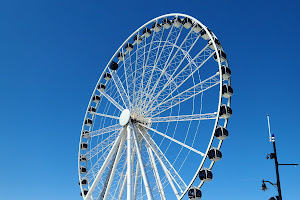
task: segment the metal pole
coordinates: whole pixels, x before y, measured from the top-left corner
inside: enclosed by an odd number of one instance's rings
[[[279,171],[278,167],[277,154],[276,150],[275,137],[273,136],[274,137],[273,144],[274,151],[275,157],[275,166],[276,170],[277,184],[278,191],[279,197],[280,199],[278,200],[282,200],[281,188],[279,176]]]
[[[281,186],[280,185],[279,173],[277,155],[276,149],[275,138],[274,134],[271,134],[270,126],[269,115],[269,114],[267,115],[268,123],[269,132],[270,142],[274,143],[273,144],[273,146],[275,158],[274,157],[275,161],[275,167],[276,171],[277,183],[276,183],[278,191],[279,199],[280,200],[282,200]]]

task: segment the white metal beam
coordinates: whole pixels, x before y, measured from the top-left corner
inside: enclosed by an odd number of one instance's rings
[[[200,155],[204,157],[205,155],[205,154],[195,149],[194,148],[187,145],[167,135],[158,131],[157,130],[150,127],[148,127],[141,123],[138,123],[142,126],[162,136],[182,146]]]
[[[89,189],[88,193],[87,194],[84,199],[87,200],[89,200],[91,197],[93,192],[102,176],[110,161],[112,157],[115,153],[119,144],[121,137],[123,131],[121,131],[121,132],[115,141],[114,146],[113,144],[112,148],[103,164],[97,174],[96,179],[95,177],[94,181]]]
[[[152,151],[147,143],[146,146],[147,150],[150,160],[153,171],[156,181],[159,192],[162,200],[166,200],[166,199],[162,183],[161,182],[160,176],[158,171],[154,157]]]
[[[138,142],[135,129],[134,128],[133,126],[132,128],[132,133],[134,141],[134,142],[136,149],[137,156],[140,168],[142,177],[143,178],[143,182],[145,186],[146,193],[148,200],[153,200],[151,189],[149,183],[146,172],[144,166],[140,150],[138,144]]]

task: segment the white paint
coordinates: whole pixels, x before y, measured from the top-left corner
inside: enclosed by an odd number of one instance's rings
[[[129,109],[124,109],[121,114],[119,119],[120,125],[125,126],[129,121],[130,117],[130,113]]]

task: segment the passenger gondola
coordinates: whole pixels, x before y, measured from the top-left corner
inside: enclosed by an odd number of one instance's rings
[[[213,179],[213,175],[211,171],[208,169],[204,168],[200,170],[199,173],[199,177],[201,181],[206,182],[211,181]]]
[[[88,108],[88,111],[91,113],[95,113],[96,112],[96,108],[92,106]]]
[[[121,61],[123,61],[125,56],[124,53],[120,52],[119,52],[117,56],[117,58]]]
[[[129,52],[131,52],[132,51],[134,47],[131,43],[128,43],[125,45],[125,49]]]
[[[117,63],[113,61],[112,61],[110,65],[110,68],[113,70],[117,70],[118,68],[118,63]]]
[[[187,17],[186,16],[182,22],[183,26],[187,29],[191,28],[192,24],[192,20],[189,18]]]
[[[82,185],[86,185],[87,183],[87,179],[83,178],[79,181],[79,186],[81,184]]]
[[[194,23],[193,26],[192,30],[196,33],[199,33],[202,29],[201,25],[197,23]]]
[[[182,21],[179,17],[175,16],[177,17],[174,17],[173,21],[172,19],[173,25],[177,28],[178,28],[183,24],[181,23]]]
[[[208,41],[208,46],[213,50],[217,50],[214,48],[213,41],[211,39]],[[219,40],[216,38],[214,38],[214,41],[216,45],[217,49],[220,48],[221,45]]]
[[[110,73],[106,72],[103,77],[106,81],[109,81],[112,77]]]
[[[87,161],[86,156],[87,155],[82,155],[84,154],[80,155],[80,159],[79,157],[80,162],[84,162]]]
[[[134,37],[134,41],[136,44],[140,44],[142,41],[142,37],[138,35],[135,35]]]
[[[90,135],[89,131],[85,130],[82,132],[82,137],[85,138],[89,138],[90,136]]]
[[[227,67],[224,65],[223,64],[221,68],[222,72],[222,76],[224,80],[229,80],[231,76],[231,70]]]
[[[219,49],[218,52],[220,57],[220,61],[221,63],[227,60],[227,57],[225,52]],[[217,59],[217,53],[215,53],[214,56],[215,61],[219,61]]]
[[[91,126],[92,124],[92,119],[87,118],[85,121],[85,125],[87,126]]]
[[[143,35],[148,38],[151,34],[151,30],[148,28],[146,26],[143,30]]]
[[[192,200],[200,200],[202,196],[202,194],[200,190],[201,189],[196,188],[198,187],[193,186],[189,189],[188,193],[189,199]]]
[[[88,190],[87,189],[83,189],[83,193],[85,197],[86,196],[88,192]],[[81,191],[80,195],[83,196]]]
[[[225,128],[221,126],[217,127],[214,134],[216,138],[220,140],[224,140],[228,138],[228,130]]]
[[[152,26],[152,27],[155,32],[159,32],[161,30],[161,26],[158,22],[154,22]]]
[[[103,84],[99,84],[97,89],[102,92],[105,90],[106,86]]]
[[[232,87],[226,84],[222,86],[222,96],[225,98],[229,98],[233,95],[233,91]]]
[[[92,99],[94,101],[92,102],[99,103],[101,98],[99,95],[94,95]]]
[[[212,161],[217,161],[221,160],[222,156],[222,155],[221,151],[216,148],[213,148],[209,150],[207,156],[208,154],[208,158]]]
[[[227,118],[231,117],[232,113],[232,109],[228,106],[226,105],[222,105],[220,109],[220,116],[225,119],[229,119]]]
[[[87,150],[88,146],[88,144],[84,142],[83,141],[80,145],[80,149],[83,150]]]
[[[165,29],[169,29],[171,27],[172,23],[169,19],[165,18],[162,22],[162,24]]]
[[[80,166],[80,173],[83,174],[87,172],[87,168],[83,166]]]
[[[209,39],[209,35],[207,33],[203,28],[200,32],[200,34],[203,39],[208,40]]]

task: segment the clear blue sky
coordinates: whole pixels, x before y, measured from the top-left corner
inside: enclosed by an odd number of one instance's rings
[[[81,199],[78,185],[77,164],[77,154],[80,131],[86,107],[93,89],[104,67],[120,44],[138,27],[153,18],[163,14],[177,12],[188,14],[198,19],[208,27],[217,35],[226,51],[232,72],[232,85],[235,93],[232,99],[233,116],[229,122],[230,137],[222,148],[223,158],[214,168],[214,180],[203,187],[204,200],[239,200],[268,199],[275,194],[275,189],[271,188],[265,193],[260,190],[262,178],[275,182],[275,173],[273,160],[265,160],[266,154],[272,152],[272,145],[268,141],[267,123],[266,116],[268,112],[271,116],[272,132],[276,134],[279,162],[284,163],[295,162],[300,164],[299,135],[299,100],[300,96],[299,81],[300,67],[298,59],[300,42],[299,38],[300,1],[234,1],[230,0],[206,1],[199,0],[185,1],[100,1],[54,0],[34,1],[2,0],[0,4],[0,103],[1,141],[0,150],[2,154],[1,164],[0,199],[20,200],[18,199],[44,200]],[[284,166],[280,168],[281,181],[284,199],[300,199],[299,181],[300,175],[300,168]]]

